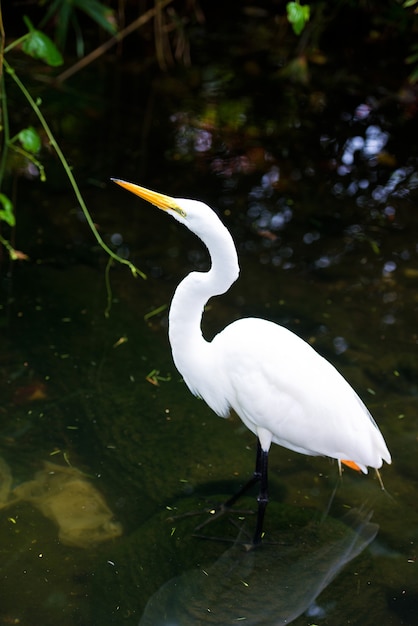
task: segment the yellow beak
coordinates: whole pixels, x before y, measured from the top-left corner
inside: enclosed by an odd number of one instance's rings
[[[186,215],[185,211],[179,206],[175,199],[170,197],[123,180],[112,178],[111,180],[122,187],[138,196],[163,210],[171,209],[185,217]]]

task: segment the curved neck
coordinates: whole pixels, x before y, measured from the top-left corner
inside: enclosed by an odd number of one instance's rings
[[[172,301],[169,316],[169,337],[175,364],[184,377],[183,365],[185,365],[188,372],[193,364],[193,355],[199,352],[200,357],[199,361],[202,362],[202,353],[210,344],[203,338],[201,328],[201,319],[205,305],[210,297],[225,293],[231,285],[238,278],[239,272],[238,258],[232,238],[228,231],[219,220],[215,232],[196,233],[207,246],[211,259],[211,269],[207,272],[192,272],[178,285]]]

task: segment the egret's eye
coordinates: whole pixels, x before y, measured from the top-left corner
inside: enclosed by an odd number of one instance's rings
[[[181,217],[186,218],[187,214],[184,210],[177,206],[176,206],[172,208],[174,209],[173,210],[178,213]]]
[[[177,203],[173,202],[166,207],[167,208],[172,210],[175,212],[181,216],[181,217],[186,218],[187,214],[185,210],[178,205]]]

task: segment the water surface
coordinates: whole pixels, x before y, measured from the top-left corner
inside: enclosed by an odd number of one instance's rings
[[[27,500],[0,510],[2,601],[0,616],[4,623],[93,625],[153,623],[152,598],[164,615],[183,624],[236,623],[276,624],[279,614],[297,624],[414,624],[418,604],[416,565],[417,337],[416,143],[411,142],[416,123],[401,104],[374,106],[383,78],[369,68],[346,93],[338,76],[325,76],[313,65],[310,88],[280,79],[268,64],[240,64],[236,49],[229,50],[229,73],[218,58],[164,75],[132,74],[122,63],[109,69],[104,82],[114,98],[101,100],[102,113],[73,140],[80,146],[79,173],[93,217],[107,241],[149,275],[147,280],[135,279],[122,266],[111,267],[112,307],[106,318],[105,257],[97,248],[67,187],[26,185],[20,246],[31,256],[28,263],[14,266],[2,279],[2,411],[0,453],[11,472],[12,487],[31,481],[47,460],[80,470],[105,499],[124,534],[83,548],[60,542],[58,525]],[[240,255],[241,277],[226,295],[208,303],[203,328],[208,338],[234,319],[250,315],[265,317],[292,329],[336,365],[366,402],[383,432],[393,457],[393,466],[383,468],[384,493],[372,471],[367,477],[346,470],[340,480],[336,464],[324,458],[308,458],[275,446],[271,452],[271,498],[265,528],[271,540],[260,556],[243,557],[234,542],[254,527],[255,498],[245,499],[242,513],[205,527],[205,534],[231,540],[231,544],[193,537],[193,530],[202,518],[182,515],[209,506],[231,494],[252,473],[255,442],[236,417],[223,421],[189,393],[172,363],[167,337],[167,310],[148,318],[147,314],[170,301],[175,286],[189,270],[209,267],[205,249],[196,238],[164,215],[110,184],[109,176],[124,177],[171,195],[201,198],[215,208],[232,233]],[[265,594],[265,605],[236,600],[234,576]],[[225,613],[223,603],[239,602],[243,613]],[[204,585],[207,572],[229,592]],[[344,518],[348,510],[359,512],[353,529]],[[397,80],[388,72],[384,84],[388,90]],[[182,604],[199,612],[181,617]],[[202,596],[211,600],[210,608],[198,603]],[[290,587],[287,607],[281,594]]]

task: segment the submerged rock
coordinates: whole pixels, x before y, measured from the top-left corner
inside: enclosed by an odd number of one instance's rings
[[[0,508],[7,507],[20,501],[25,501],[30,503],[34,506],[46,517],[54,522],[58,528],[58,535],[61,542],[66,545],[85,548],[122,535],[122,526],[113,519],[113,514],[100,493],[81,471],[73,467],[62,466],[48,462],[44,462],[44,468],[35,474],[34,479],[23,483],[11,490],[12,481],[11,472],[4,460],[0,459]]]

